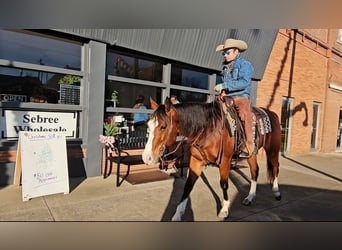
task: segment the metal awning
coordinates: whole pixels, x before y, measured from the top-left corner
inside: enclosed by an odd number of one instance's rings
[[[58,29],[58,31],[78,36],[105,42],[105,43],[122,47],[189,64],[214,70],[221,70],[222,57],[221,54],[215,51],[217,45],[224,43],[225,39],[229,38],[233,38],[245,40],[248,44],[248,50],[243,53],[243,57],[251,61],[255,69],[253,77],[256,80],[261,80],[263,76],[271,51],[279,29]]]

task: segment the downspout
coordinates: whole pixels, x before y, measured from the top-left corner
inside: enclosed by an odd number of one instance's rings
[[[327,67],[326,80],[326,84],[324,90],[325,91],[324,96],[324,111],[323,120],[321,128],[320,145],[320,152],[324,152],[323,144],[325,127],[325,119],[327,112],[327,95],[329,86],[329,82],[331,78],[330,74],[329,76],[330,70],[330,59],[332,51],[331,40],[331,31],[332,30],[328,29],[328,43],[326,56],[327,60]]]

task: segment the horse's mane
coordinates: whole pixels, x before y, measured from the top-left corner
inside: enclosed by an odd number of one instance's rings
[[[208,103],[199,103],[195,102],[181,103],[173,105],[176,110],[179,117],[179,125],[181,134],[190,138],[196,137],[196,136],[205,131],[212,130],[216,127],[217,121],[220,121],[222,118],[220,104],[216,101]],[[154,111],[153,115],[169,123],[170,122],[165,112],[165,105],[161,105]]]

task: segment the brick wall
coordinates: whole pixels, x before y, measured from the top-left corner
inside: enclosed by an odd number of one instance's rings
[[[257,106],[266,107],[274,111],[281,117],[282,97],[293,97],[293,105],[292,128],[290,133],[291,139],[289,154],[300,154],[310,152],[311,134],[313,115],[313,103],[319,103],[320,107],[318,133],[317,151],[328,152],[335,151],[336,146],[337,123],[339,107],[342,106],[342,93],[335,92],[333,93],[328,89],[329,79],[333,76],[340,84],[342,77],[341,64],[337,62],[341,60],[341,56],[330,52],[329,42],[337,48],[339,44],[336,45],[337,29],[329,32],[326,28],[319,30],[300,30],[297,34],[292,30],[279,30],[263,79],[258,83],[257,102]],[[334,63],[330,59],[334,58]],[[331,33],[335,34],[335,38]]]

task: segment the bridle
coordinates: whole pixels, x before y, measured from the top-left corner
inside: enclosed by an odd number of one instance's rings
[[[169,139],[170,138],[173,127],[173,123],[172,114],[173,114],[171,111],[170,122],[170,128],[168,132],[168,134],[164,144],[161,146],[159,154],[159,159],[161,163],[161,166],[166,166],[170,164],[175,162],[176,158],[170,159],[172,160],[167,160],[167,157],[173,154],[178,151],[178,150],[182,144],[186,137],[184,135],[182,138],[178,143],[177,145],[171,152],[165,153],[167,146],[166,148],[166,143]],[[176,109],[174,107],[170,107],[173,108],[176,113]]]

